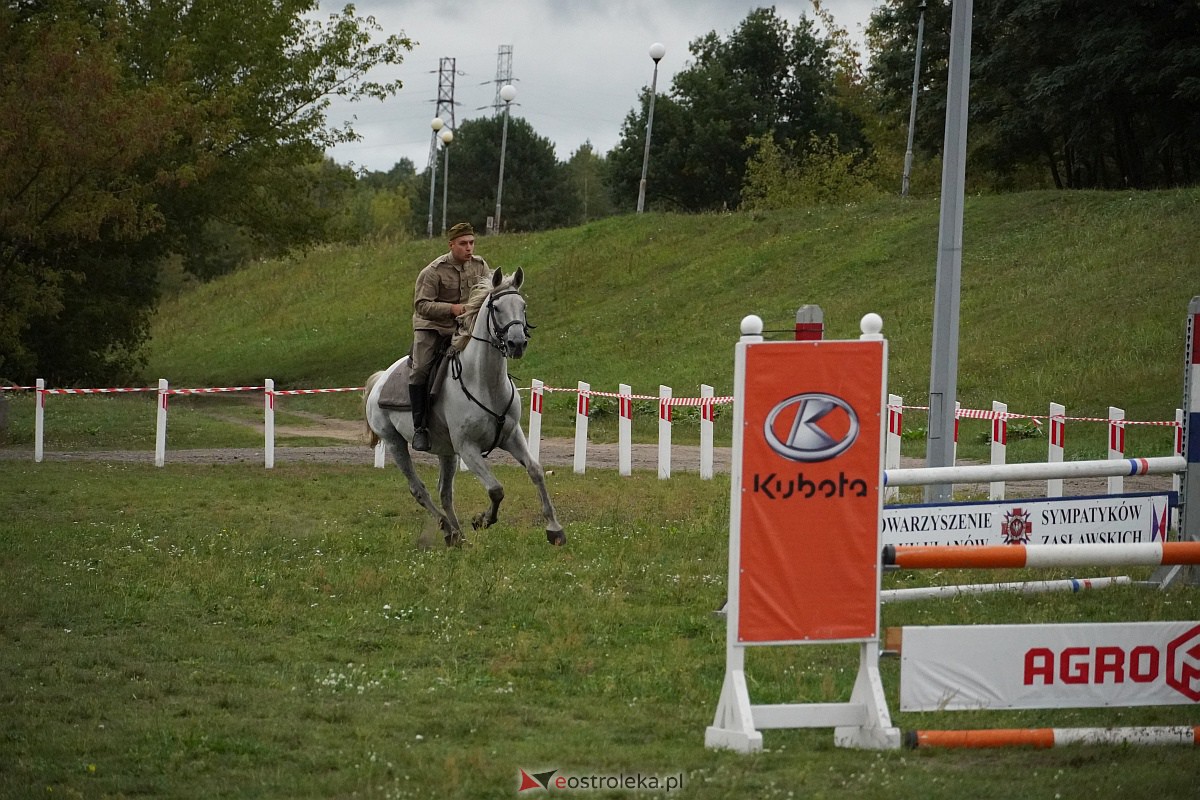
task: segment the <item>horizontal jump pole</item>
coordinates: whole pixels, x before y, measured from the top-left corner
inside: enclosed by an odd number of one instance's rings
[[[1036,581],[1024,581],[900,588],[880,591],[880,599],[882,603],[896,602],[934,598],[955,597],[967,594],[979,594],[997,592],[1039,593],[1043,592],[1064,591],[1076,592],[1132,583],[1130,576],[1115,576],[1111,577],[1076,578]]]
[[[1045,728],[1011,729],[925,730],[913,730],[905,733],[905,743],[908,747],[965,748],[1031,747],[1048,748],[1072,744],[1113,745],[1197,745],[1200,741],[1200,726],[1178,726],[1117,727],[1111,728]]]
[[[1177,473],[1186,469],[1187,463],[1183,456],[1166,456],[1145,458],[1051,462],[1019,464],[976,465],[884,470],[884,481],[886,486],[919,486],[935,484],[972,483],[999,481],[1043,480],[1061,478],[1124,476]]]
[[[909,569],[956,568],[976,569],[999,568],[1035,568],[1048,567],[1166,565],[1200,564],[1200,541],[1116,544],[1004,545],[976,546],[885,546],[882,555],[883,565]]]

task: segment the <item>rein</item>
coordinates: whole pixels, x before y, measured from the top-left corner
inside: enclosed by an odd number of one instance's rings
[[[464,394],[468,399],[491,417],[496,424],[494,437],[492,443],[487,449],[482,451],[482,455],[486,458],[499,444],[502,435],[507,409],[511,406],[516,393],[516,384],[509,376],[510,395],[502,412],[492,411],[470,392],[462,378],[462,366],[458,352],[453,352],[451,356],[450,369],[452,379],[457,380]]]
[[[495,434],[491,445],[481,453],[485,458],[498,446],[502,436],[507,410],[511,406],[516,393],[516,384],[509,375],[510,396],[501,413],[492,410],[485,405],[470,392],[462,378],[462,365],[458,353],[454,352],[451,357],[451,377],[458,382],[465,396],[494,420],[496,424]],[[507,295],[520,295],[517,290],[510,289],[505,291],[489,295],[487,307],[490,338],[486,339],[471,334],[471,339],[486,343],[497,349],[504,358],[508,358],[508,350],[505,340],[506,330],[515,325],[523,325],[527,339],[531,337],[531,327],[524,318],[515,319],[502,326],[497,322],[494,300]]]

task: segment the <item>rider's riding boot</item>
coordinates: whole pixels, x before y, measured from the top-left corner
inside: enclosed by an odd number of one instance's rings
[[[411,445],[414,450],[425,452],[430,450],[430,442],[427,427],[428,398],[426,392],[426,384],[422,383],[409,384],[409,389],[414,429],[414,433]]]

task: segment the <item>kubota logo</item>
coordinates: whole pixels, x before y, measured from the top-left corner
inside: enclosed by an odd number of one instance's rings
[[[820,393],[807,393],[793,396],[777,404],[771,411],[764,424],[764,434],[769,447],[779,455],[792,461],[805,462],[825,461],[841,454],[853,444],[860,432],[860,424],[856,413],[846,401],[836,396]]]

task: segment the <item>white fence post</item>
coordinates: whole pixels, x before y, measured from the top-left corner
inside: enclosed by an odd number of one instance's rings
[[[1109,446],[1108,459],[1123,460],[1125,456],[1125,428],[1124,424],[1125,414],[1124,410],[1116,407],[1109,407]],[[1107,494],[1123,494],[1123,476],[1110,476],[1107,480]]]
[[[701,403],[700,436],[701,440],[700,451],[700,476],[702,480],[708,480],[713,478],[714,471],[714,387],[702,383],[700,389]]]
[[[586,459],[588,424],[590,409],[590,384],[580,381],[578,385],[574,461],[574,473],[579,474],[584,474],[586,469]]]
[[[1065,431],[1065,406],[1052,402],[1049,405],[1049,434],[1048,463],[1062,463],[1064,455]],[[1059,478],[1047,480],[1047,497],[1063,497],[1063,480]]]
[[[267,378],[264,382],[264,429],[265,447],[264,454],[265,468],[271,470],[274,466],[274,446],[275,442],[274,429],[274,421],[275,388],[273,379]]]
[[[889,394],[887,404],[887,417],[888,429],[885,441],[885,448],[884,465],[885,469],[898,469],[900,464],[903,422],[903,397],[893,394]],[[884,502],[892,502],[898,499],[899,491],[898,487],[886,487],[884,494]]]
[[[44,379],[38,378],[36,382],[35,434],[35,463],[41,463],[44,458],[44,411],[46,392]]]
[[[618,395],[618,420],[619,476],[630,476],[632,467],[632,434],[631,430],[632,410],[632,394],[631,387],[626,384],[619,384]]]
[[[1007,404],[993,400],[992,407],[993,415],[991,441],[991,453],[990,464],[995,465],[1006,464],[1007,422]],[[989,500],[1005,500],[1005,481],[992,481],[989,488]]]
[[[959,430],[961,402],[956,401],[955,406],[955,416],[953,430],[952,459],[953,464],[957,465],[957,452],[959,440]]]
[[[159,379],[158,390],[158,403],[156,433],[155,467],[163,467],[165,463],[167,419],[167,408],[169,388],[167,379]]]
[[[671,475],[671,427],[672,407],[669,401],[672,397],[672,388],[660,384],[659,391],[659,429],[658,452],[658,478],[663,479],[669,479]]]
[[[544,382],[538,379],[532,379],[531,385],[530,408],[528,430],[528,445],[533,460],[540,462],[540,446],[542,423]]]

